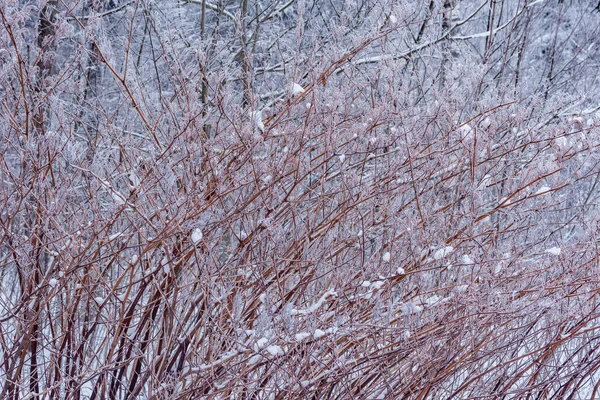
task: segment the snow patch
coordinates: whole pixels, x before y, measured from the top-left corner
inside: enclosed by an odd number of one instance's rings
[[[385,262],[389,262],[391,258],[391,256],[390,252],[385,252],[382,257],[382,260]]]
[[[435,260],[439,260],[445,257],[454,251],[454,248],[451,246],[447,246],[447,247],[440,249],[439,249],[435,252],[433,257],[434,257]]]
[[[196,228],[192,233],[191,238],[193,243],[196,244],[203,238],[203,234],[200,228]]]
[[[297,83],[293,83],[292,87],[292,91],[293,95],[297,95],[305,92],[306,91],[302,86]]]
[[[561,254],[561,248],[557,247],[553,247],[548,249],[547,248],[546,253],[547,253],[558,256],[559,255]]]

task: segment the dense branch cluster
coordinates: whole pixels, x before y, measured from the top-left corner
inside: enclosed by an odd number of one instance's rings
[[[594,398],[600,394],[598,203],[599,196],[600,12],[588,1],[434,0],[248,0],[130,1],[0,0],[0,399],[230,399],[345,399]]]

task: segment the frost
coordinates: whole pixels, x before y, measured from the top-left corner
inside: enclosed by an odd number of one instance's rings
[[[511,204],[510,200],[506,197],[502,197],[499,201],[499,205],[503,206],[507,206],[507,205]]]
[[[305,92],[306,91],[302,86],[297,83],[293,83],[292,90],[293,95],[297,95]]]
[[[445,257],[454,251],[454,249],[452,246],[448,246],[442,249],[439,249],[435,252],[433,257],[434,257],[435,260],[439,260]]]
[[[382,260],[385,262],[389,262],[391,258],[391,256],[390,252],[385,252],[382,257]]]
[[[535,194],[537,195],[542,194],[548,192],[552,190],[550,187],[544,186],[537,190]]]
[[[200,228],[196,228],[192,233],[191,238],[193,243],[196,244],[203,238],[203,234]]]
[[[283,349],[279,346],[277,345],[271,345],[266,348],[266,351],[273,356],[277,356],[285,354],[284,353]]]
[[[318,329],[316,329],[313,335],[315,339],[318,339],[326,335],[325,331]]]
[[[297,333],[295,336],[295,340],[299,342],[300,342],[311,336],[311,334],[307,332],[300,332],[302,333]]]
[[[548,249],[547,248],[546,253],[547,253],[558,256],[559,255],[561,254],[561,248],[557,247],[553,247]]]

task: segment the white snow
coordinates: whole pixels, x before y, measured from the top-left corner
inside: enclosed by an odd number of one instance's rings
[[[397,273],[400,275],[404,274],[406,273],[404,269],[402,267],[398,267],[397,269]]]
[[[462,293],[466,292],[467,288],[468,290],[468,285],[464,284],[463,285],[459,285],[455,288],[457,292]]]
[[[371,282],[367,280],[366,280],[362,282],[361,286],[364,287],[369,287],[371,284]]]
[[[465,124],[458,129],[458,132],[461,140],[468,140],[472,138],[473,134],[473,130],[469,124]]]
[[[346,157],[345,154],[343,154],[339,155],[339,157],[340,163],[344,163]]]
[[[264,337],[258,339],[254,346],[254,350],[258,352],[261,349],[265,347],[268,342],[268,339]]]
[[[557,247],[553,247],[548,249],[547,248],[546,253],[547,253],[558,256],[559,255],[561,254],[561,248]]]
[[[472,258],[467,254],[466,254],[461,257],[461,262],[464,264],[474,264],[474,262]]]
[[[251,113],[251,116],[253,121],[253,125],[262,132],[264,132],[265,128],[264,124],[262,120],[262,112],[260,111],[255,111]]]
[[[391,256],[390,252],[385,252],[382,257],[382,260],[385,262],[389,262],[391,258]]]
[[[109,240],[111,241],[117,238],[122,235],[122,232],[118,232],[114,234],[110,236],[109,235]]]
[[[397,17],[394,15],[392,13],[389,17],[389,20],[391,24],[396,24],[397,22]]]
[[[332,289],[330,289],[324,293],[319,299],[319,300],[306,309],[292,309],[290,313],[292,315],[305,315],[314,313],[327,299],[328,297],[337,295],[335,291]]]
[[[49,280],[49,285],[54,288],[55,287],[58,285],[58,280],[53,278]]]
[[[247,365],[253,365],[259,362],[262,358],[263,357],[259,354],[255,354],[248,360]]]
[[[93,299],[100,305],[104,303],[104,298],[100,296],[98,296]]]
[[[551,188],[546,186],[542,186],[541,188],[537,190],[535,194],[537,195],[545,193],[551,191]]]
[[[266,348],[266,351],[273,356],[283,355],[284,353],[283,349],[280,346],[276,345],[271,345]]]
[[[303,332],[295,334],[295,340],[299,342],[300,342],[307,338],[311,336],[311,334],[307,332]]]
[[[484,129],[488,129],[491,125],[491,121],[489,117],[486,117],[481,123],[481,127]]]
[[[375,290],[377,290],[381,288],[385,283],[384,281],[376,281],[372,283],[371,283],[370,287],[371,287]]]
[[[440,249],[437,250],[434,254],[434,258],[435,260],[439,260],[445,257],[454,251],[454,248],[451,246],[447,246],[447,247]]]
[[[196,228],[192,233],[191,238],[194,244],[197,244],[203,238],[203,234],[200,228]]]
[[[293,95],[297,95],[305,92],[306,91],[302,86],[297,83],[293,83],[292,90]]]
[[[318,339],[326,335],[326,334],[323,330],[317,329],[316,328],[313,335],[315,339]]]

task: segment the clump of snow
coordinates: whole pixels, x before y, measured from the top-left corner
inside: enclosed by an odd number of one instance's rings
[[[404,274],[406,273],[404,269],[402,267],[398,267],[397,269],[397,273],[400,275]]]
[[[266,348],[266,351],[273,356],[277,356],[285,354],[284,353],[283,349],[279,346],[277,345],[271,345]]]
[[[545,193],[551,191],[551,188],[546,186],[542,186],[541,188],[537,190],[535,194],[537,195]]]
[[[371,282],[367,280],[366,280],[362,282],[361,286],[364,287],[369,287],[371,284]]]
[[[462,264],[474,264],[474,262],[472,258],[468,255],[466,254],[461,257]]]
[[[384,281],[376,281],[372,283],[371,283],[370,287],[371,287],[375,290],[377,290],[381,288],[385,283]]]
[[[344,163],[346,157],[345,154],[340,154],[339,157],[340,163]]]
[[[259,362],[262,358],[263,357],[259,354],[255,354],[248,360],[247,365],[253,365]]]
[[[297,95],[305,92],[306,91],[302,86],[297,83],[293,83],[292,87],[292,91],[293,95]]]
[[[105,299],[103,298],[104,297],[98,296],[94,298],[95,302],[99,304],[99,305],[103,304]]]
[[[336,292],[332,289],[330,289],[324,293],[319,299],[319,300],[306,309],[302,309],[300,310],[296,309],[292,309],[290,313],[292,315],[305,315],[313,313],[326,301],[328,297],[333,296],[337,296]]]
[[[391,256],[390,252],[385,252],[382,257],[382,260],[385,262],[389,262],[391,258]]]
[[[561,248],[557,247],[553,247],[546,250],[546,252],[550,254],[555,255],[557,256],[561,254]]]
[[[499,201],[499,205],[506,206],[510,204],[510,200],[506,197],[502,197]]]
[[[463,285],[459,285],[455,288],[458,293],[464,293],[468,289],[468,285],[464,284]]]
[[[49,285],[54,288],[55,287],[58,285],[58,280],[54,278],[53,278],[49,280]]]
[[[491,121],[489,117],[487,117],[481,122],[480,126],[484,129],[488,129],[491,125]]]
[[[447,246],[444,248],[438,249],[434,254],[434,256],[433,256],[435,260],[439,260],[445,257],[454,251],[454,248],[451,246]]]
[[[311,334],[307,332],[303,332],[295,334],[295,340],[299,342],[300,342],[311,336]]]
[[[203,234],[200,228],[196,228],[192,233],[191,238],[193,243],[196,244],[203,238]]]
[[[473,136],[473,130],[469,124],[465,124],[458,129],[458,132],[461,140],[468,140],[472,138]]]
[[[397,22],[397,17],[394,15],[392,13],[389,17],[389,20],[391,24],[396,24]]]
[[[325,331],[318,329],[316,329],[313,335],[315,339],[318,339],[326,335]]]
[[[264,337],[258,339],[254,346],[254,350],[258,352],[260,350],[265,347],[268,342],[268,339]]]
[[[417,314],[423,311],[423,309],[421,306],[417,305],[412,302],[408,302],[401,305],[401,311],[406,315]]]
[[[264,124],[262,120],[262,112],[260,111],[253,111],[252,113],[251,111],[251,116],[253,123],[254,126],[262,132],[264,132],[265,128]]]

